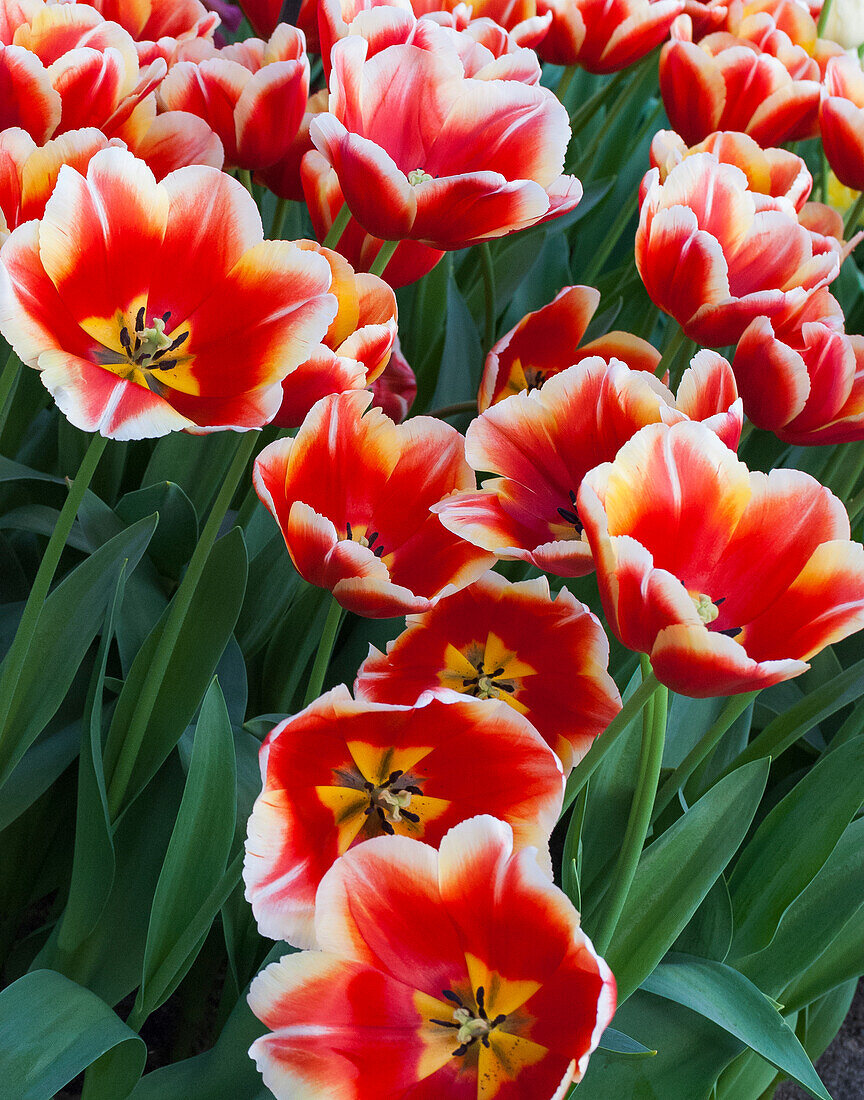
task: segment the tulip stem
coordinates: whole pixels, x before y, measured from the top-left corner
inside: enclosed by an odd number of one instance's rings
[[[274,240],[281,239],[283,228],[288,206],[288,201],[284,198],[278,197],[276,203],[270,229],[269,239]]]
[[[331,601],[324,627],[321,636],[306,691],[303,706],[307,706],[320,696],[341,620],[342,616],[342,609],[336,598],[331,596]]]
[[[622,708],[605,729],[594,741],[588,752],[572,771],[567,782],[562,808],[562,815],[567,811],[621,734],[639,714],[646,703],[661,687],[650,668],[644,676],[642,683],[624,703]]]
[[[481,260],[484,285],[485,305],[485,348],[487,352],[491,349],[495,342],[496,322],[496,289],[495,274],[489,241],[480,244],[479,248]]]
[[[817,28],[818,37],[822,37],[826,25],[828,20],[833,2],[833,0],[824,0],[823,6],[818,19]]]
[[[238,179],[243,185],[254,199],[255,197],[252,185],[251,173],[249,169],[242,169],[238,169]]]
[[[335,219],[327,233],[323,242],[323,247],[335,249],[339,242],[351,218],[351,214],[346,202],[343,203]]]
[[[14,638],[3,662],[0,677],[0,744],[7,731],[7,724],[13,704],[16,686],[35,634],[39,618],[76,516],[107,444],[107,438],[94,433],[75,478],[69,484],[69,491],[61,509],[36,575]],[[0,783],[5,782],[8,759],[7,752],[0,750]]]
[[[477,411],[477,403],[474,399],[470,401],[460,402],[440,407],[425,414],[425,415],[441,419],[446,419],[453,416]]]
[[[4,430],[20,374],[19,369],[19,360],[14,350],[10,349],[9,355],[0,376],[0,434]]]
[[[676,322],[671,321],[663,349],[661,359],[655,371],[655,375],[662,380],[667,371],[669,371],[671,383],[672,367],[683,343],[687,338],[682,328]]]
[[[647,708],[643,715],[643,734],[636,787],[621,849],[613,871],[611,883],[605,899],[602,919],[593,940],[597,950],[601,955],[607,952],[625,905],[640,860],[650,824],[661,766],[665,741],[668,699],[668,690],[661,685],[652,696],[652,707],[650,713]],[[642,656],[643,677],[650,675],[650,661]]]
[[[851,208],[844,223],[844,235],[847,240],[853,235],[856,227],[864,214],[864,191],[862,191]]]
[[[370,273],[377,276],[382,277],[384,272],[392,257],[399,243],[398,241],[384,241],[370,268]]]
[[[191,558],[187,569],[172,599],[156,649],[112,772],[108,793],[109,810],[112,820],[117,817],[124,801],[143,740],[164,678],[197,587],[229,506],[259,439],[260,432],[253,430],[242,434],[231,464]]]
[[[850,523],[854,524],[857,520],[859,516],[864,510],[864,488],[849,502],[848,509]]]
[[[555,88],[554,93],[558,99],[562,104],[574,76],[577,68],[574,64],[565,67],[561,75]]]
[[[759,691],[753,691],[730,697],[713,724],[663,784],[657,797],[652,817],[652,822],[658,818],[672,800],[674,796],[701,764],[708,758],[724,735],[757,697]]]

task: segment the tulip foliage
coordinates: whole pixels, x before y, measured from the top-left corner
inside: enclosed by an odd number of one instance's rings
[[[0,1086],[4,1098],[108,1100],[609,1100],[769,1100],[787,1078],[817,1100],[833,1096],[814,1065],[843,1024],[864,968],[864,266],[864,78],[860,5],[837,0],[310,0],[0,0]]]

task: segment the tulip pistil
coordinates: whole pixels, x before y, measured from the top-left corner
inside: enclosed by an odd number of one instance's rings
[[[422,794],[421,788],[409,782],[410,778],[401,770],[394,770],[383,783],[376,785],[368,781],[363,782],[363,788],[369,796],[369,806],[363,811],[366,816],[377,814],[382,828],[386,834],[391,835],[395,833],[393,825],[398,824],[404,819],[414,823],[420,822],[419,815],[408,810],[412,796]]]
[[[146,311],[143,305],[137,312],[132,332],[126,323],[120,324],[119,341],[129,366],[128,377],[135,377],[137,371],[143,372],[146,385],[157,393],[162,389],[161,383],[149,376],[148,372],[173,370],[177,365],[179,356],[172,355],[188,340],[190,334],[188,330],[182,332],[172,340],[164,331],[171,316],[170,310],[159,317],[154,318],[151,325],[146,325]],[[123,359],[115,360],[112,352],[105,361],[108,366],[118,366],[124,363]]]
[[[422,183],[431,181],[435,178],[420,167],[409,172],[407,178],[410,185],[415,187]]]
[[[718,617],[720,613],[717,604],[713,602],[709,596],[703,593],[694,594],[690,593],[693,600],[697,613],[702,621],[706,626],[715,621]]]
[[[454,1057],[466,1054],[470,1047],[479,1040],[485,1047],[489,1048],[489,1033],[506,1020],[506,1014],[500,1014],[490,1021],[485,1006],[485,990],[483,986],[478,986],[475,993],[475,1009],[468,1007],[456,993],[448,989],[441,991],[445,997],[458,1006],[453,1013],[453,1022],[433,1019],[429,1022],[443,1027],[457,1030],[457,1038],[459,1045],[452,1053]]]

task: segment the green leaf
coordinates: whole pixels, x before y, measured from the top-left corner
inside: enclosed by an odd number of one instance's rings
[[[158,512],[160,518],[158,526],[148,550],[148,555],[161,572],[175,579],[179,578],[186,564],[192,556],[198,537],[198,522],[194,507],[186,494],[180,486],[167,480],[127,494],[117,503],[116,513],[124,523],[130,523],[144,515]]]
[[[75,721],[71,723],[59,724],[57,729],[51,729],[51,724],[37,741],[29,748],[0,791],[0,831],[6,828],[30,807],[62,774],[78,754],[81,741],[81,721]]]
[[[74,854],[68,898],[58,934],[58,944],[62,950],[69,951],[79,944],[95,927],[110,894],[115,868],[113,837],[106,793],[102,757],[102,702],[109,649],[114,633],[115,618],[123,599],[126,572],[124,563],[120,570],[113,600],[108,610],[82,722],[82,741],[79,762]]]
[[[794,1032],[761,991],[739,972],[725,964],[689,956],[673,954],[643,982],[643,988],[652,993],[683,1005],[718,1024],[795,1081],[817,1100],[831,1099]]]
[[[246,555],[241,531],[236,527],[216,543],[208,559],[184,621],[147,727],[147,732],[134,766],[126,797],[128,806],[159,769],[192,719],[206,691],[235,625],[244,594],[246,575]],[[105,752],[106,776],[113,772],[122,741],[135,709],[168,613],[167,609],[136,656],[119,697],[109,731]]]
[[[862,904],[848,921],[815,963],[788,986],[784,994],[790,1008],[802,1007],[847,981],[864,974],[864,904]]]
[[[262,680],[262,705],[276,711],[291,712],[293,700],[298,699],[298,710],[303,694],[300,686],[305,684],[305,674],[322,632],[330,605],[330,594],[328,590],[304,584],[266,649]]]
[[[619,1003],[623,1002],[655,967],[687,924],[742,842],[758,807],[767,780],[768,761],[758,761],[739,769],[713,787],[644,852],[638,868],[607,957],[618,984]]]
[[[733,916],[731,899],[725,879],[722,874],[714,884],[674,945],[677,951],[721,962],[725,961],[730,949],[733,933]]]
[[[90,645],[103,622],[107,606],[114,593],[118,569],[123,561],[128,561],[127,573],[133,570],[144,554],[159,517],[151,516],[139,521],[113,538],[68,574],[46,600],[15,690],[0,751],[0,783],[5,781],[26,750],[40,734],[61,704]]]
[[[632,1057],[656,1057],[657,1051],[649,1048],[627,1035],[608,1026],[600,1038],[599,1049],[609,1053]]]
[[[736,959],[764,948],[770,943],[786,910],[822,867],[862,802],[862,791],[859,783],[848,778],[860,776],[864,770],[864,737],[859,737],[818,761],[766,817],[744,849],[735,867],[729,883],[735,922],[732,957]]]
[[[580,880],[582,849],[582,835],[590,790],[591,778],[577,797],[573,808],[565,837],[562,860],[562,884],[564,891],[576,907],[581,911],[581,891]]]
[[[88,1067],[110,1052],[117,1052],[112,1059],[114,1100],[122,1100],[129,1095],[144,1068],[146,1048],[142,1040],[116,1016],[109,1006],[89,990],[50,970],[38,970],[27,974],[0,992],[0,1078],[4,1095],[15,1100],[48,1100]]]
[[[232,432],[216,432],[202,436],[190,436],[181,432],[173,432],[157,441],[142,481],[143,488],[169,482],[177,483],[188,498],[198,516],[204,516],[223,482],[237,447],[236,438]]]
[[[484,358],[479,332],[466,303],[456,283],[455,278],[451,278],[447,292],[447,315],[444,346],[437,384],[431,403],[433,408],[475,399],[479,386]]]
[[[227,710],[218,681],[214,679],[205,697],[196,727],[192,756],[180,808],[153,898],[139,995],[135,1010],[147,1016],[167,998],[185,974],[197,954],[194,941],[181,959],[171,953],[200,912],[202,899],[207,899],[222,881],[234,832],[236,804],[236,772],[233,735]],[[200,924],[194,930],[198,951],[224,898],[211,911],[203,931]]]

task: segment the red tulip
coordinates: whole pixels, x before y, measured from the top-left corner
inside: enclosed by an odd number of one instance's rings
[[[309,64],[302,32],[282,23],[267,43],[257,39],[218,49],[202,42],[196,43],[195,52],[199,60],[182,60],[175,64],[160,86],[158,96],[162,109],[188,111],[204,119],[223,142],[227,164],[248,169],[261,169],[275,164],[286,155],[298,132],[306,109],[309,86]]]
[[[254,480],[259,497],[278,522],[295,566],[305,580],[330,590],[342,606],[367,617],[385,617],[425,610],[448,584],[458,588],[470,583],[493,563],[492,556],[447,531],[429,508],[455,490],[474,486],[474,475],[464,458],[463,439],[452,427],[432,418],[416,417],[399,427],[375,408],[362,415],[372,400],[368,391],[351,391],[321,399],[311,410],[295,438],[280,440],[263,449],[255,463]]]
[[[407,629],[387,646],[386,655],[373,648],[359,670],[355,688],[358,698],[387,703],[408,704],[427,691],[463,694],[502,701],[526,717],[556,753],[567,775],[621,708],[620,694],[607,671],[609,646],[598,619],[563,587],[553,601],[546,577],[512,584],[491,571],[466,588],[442,598],[429,612],[409,617]]]
[[[608,624],[625,646],[648,654],[658,679],[678,693],[697,697],[718,696],[760,689],[805,672],[810,657],[864,626],[864,547],[849,540],[849,521],[842,503],[810,476],[793,469],[774,469],[770,474],[752,473],[703,424],[648,425],[621,449],[614,462],[598,467],[584,478],[577,502],[594,559]]]
[[[303,948],[316,946],[314,925],[315,895],[322,878],[339,856],[376,836],[398,834],[437,845],[452,826],[482,810],[490,812],[512,825],[517,847],[533,846],[544,869],[551,876],[548,842],[561,808],[564,785],[560,763],[528,720],[500,702],[465,699],[451,692],[440,698],[427,695],[404,706],[353,699],[344,684],[325,694],[301,713],[278,724],[265,741],[259,754],[263,787],[249,820],[244,873],[246,892],[262,934]]]
[[[416,397],[417,389],[416,375],[402,353],[397,334],[389,360],[384,370],[369,387],[373,395],[372,406],[380,409],[397,424],[405,420]]]
[[[105,19],[116,22],[131,34],[134,39],[141,41],[156,40],[167,37],[180,40],[199,37],[211,39],[214,29],[219,25],[219,18],[214,12],[209,12],[199,0],[88,0],[89,4],[102,14]]]
[[[319,344],[335,314],[336,298],[328,292],[332,276],[326,261],[287,242],[264,242],[258,209],[242,185],[217,170],[199,165],[180,169],[158,184],[146,165],[121,148],[107,148],[91,157],[86,177],[65,164],[41,221],[29,221],[13,231],[0,253],[0,329],[23,362],[39,370],[41,380],[68,419],[79,428],[122,440],[161,435],[181,428],[257,428],[275,415],[282,398],[281,380]]]
[[[304,196],[315,232],[319,240],[324,240],[343,207],[344,199],[337,175],[326,159],[315,149],[303,156],[301,167],[301,181]],[[383,277],[391,287],[396,288],[409,284],[423,277],[440,261],[444,253],[418,241],[402,240],[383,270]],[[384,243],[381,239],[371,235],[352,217],[338,240],[337,247],[357,271],[369,271]]]
[[[767,317],[756,318],[745,331],[737,347],[733,367],[748,417],[757,426],[774,432],[785,441],[801,445],[833,444],[864,439],[864,338],[843,333],[843,314],[838,304],[825,289],[814,295],[805,312],[790,323],[774,328]]]
[[[267,187],[277,196],[292,201],[304,202],[303,186],[301,178],[301,166],[304,156],[313,149],[309,130],[312,119],[315,115],[327,110],[329,96],[326,89],[322,89],[309,97],[298,129],[287,150],[277,162],[256,172],[254,177],[256,181]]]
[[[561,175],[569,133],[568,114],[549,90],[517,81],[469,77],[452,32],[429,19],[420,19],[408,29],[404,40],[370,56],[369,42],[358,36],[347,37],[333,46],[329,112],[313,118],[309,129],[314,144],[335,171],[349,210],[366,231],[385,240],[413,239],[441,249],[453,249],[501,236],[566,212],[577,205],[583,189],[576,178]],[[405,107],[395,115],[388,105],[396,100]]]
[[[839,272],[840,246],[836,241],[812,234],[800,225],[793,205],[784,198],[773,198],[748,190],[746,175],[734,165],[721,163],[714,154],[698,152],[673,168],[663,184],[657,169],[651,169],[643,182],[644,197],[636,237],[636,264],[649,295],[660,308],[674,317],[692,340],[716,347],[735,343],[754,316],[788,316],[801,308],[809,292],[832,281]]]
[[[256,34],[265,38],[269,37],[283,19],[285,11],[285,0],[238,0],[240,6]],[[318,39],[318,0],[301,0],[299,11],[293,21],[298,28],[304,32],[310,52],[321,52]]]
[[[826,70],[824,92],[819,114],[819,123],[825,154],[832,169],[841,183],[856,190],[864,190],[864,75],[860,63],[845,55],[830,60]]]
[[[382,279],[370,274],[357,274],[342,256],[311,241],[296,241],[298,247],[321,254],[330,266],[332,274],[331,292],[338,300],[338,312],[321,345],[315,349],[311,357],[288,376],[283,383],[283,402],[273,422],[283,427],[295,427],[300,425],[316,401],[331,394],[360,389],[375,381],[387,365],[397,332],[397,308],[395,294]]]
[[[546,380],[572,365],[592,356],[621,360],[634,370],[646,370],[653,374],[660,362],[660,354],[646,341],[627,333],[614,331],[578,346],[600,301],[600,292],[588,286],[570,286],[562,289],[551,303],[527,315],[494,345],[487,356],[478,396],[478,406],[480,413],[509,395],[541,387]]]
[[[470,1099],[499,1096],[562,1099],[573,1080],[580,1080],[615,1007],[615,980],[579,926],[579,913],[539,868],[532,850],[513,851],[513,832],[507,824],[485,815],[460,823],[441,840],[440,851],[407,837],[387,836],[373,839],[344,855],[324,877],[316,897],[316,931],[321,950],[286,956],[263,971],[252,983],[248,1003],[269,1030],[249,1050],[276,1100],[338,1095],[343,1100],[404,1096]]]
[[[474,469],[499,475],[483,483],[481,491],[464,491],[434,506],[446,528],[501,558],[528,561],[538,568],[560,576],[583,576],[595,568],[576,505],[579,484],[590,469],[614,457],[622,445],[644,425],[660,421],[672,423],[690,418],[703,419],[731,445],[737,445],[743,417],[729,364],[718,354],[703,350],[683,376],[677,399],[649,372],[629,369],[623,362],[592,357],[556,375],[538,390],[511,396],[489,408],[469,426],[466,436],[466,456]]]
[[[552,13],[552,26],[538,48],[544,60],[563,65],[575,65],[594,73],[608,73],[627,68],[648,54],[668,36],[672,24],[684,9],[684,0],[540,0],[538,7],[541,13],[548,11]]]

